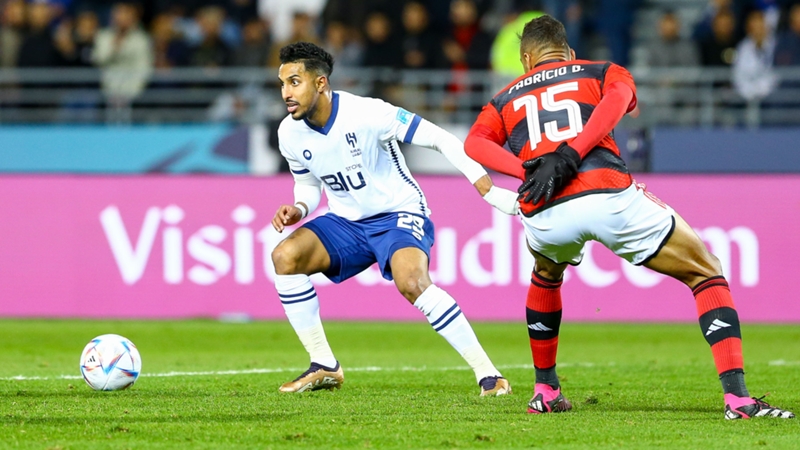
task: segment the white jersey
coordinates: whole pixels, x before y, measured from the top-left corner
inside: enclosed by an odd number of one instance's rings
[[[357,96],[343,91],[334,91],[332,95],[332,107],[331,114],[324,128],[316,127],[305,120],[295,120],[288,116],[281,122],[278,131],[279,150],[288,162],[291,171],[296,180],[311,175],[322,183],[328,199],[328,207],[332,213],[349,220],[358,220],[389,212],[409,212],[426,216],[430,214],[424,194],[409,170],[399,148],[398,141],[410,143],[422,118],[417,115],[378,99]]]

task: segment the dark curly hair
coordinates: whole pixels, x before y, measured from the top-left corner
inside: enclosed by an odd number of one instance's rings
[[[312,43],[306,42],[296,42],[287,45],[281,48],[279,56],[281,64],[292,63],[303,63],[306,70],[321,75],[328,77],[331,75],[334,63],[333,57],[326,51],[320,47]]]

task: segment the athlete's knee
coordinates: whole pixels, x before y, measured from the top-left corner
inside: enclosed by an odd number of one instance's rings
[[[534,272],[546,280],[550,280],[555,282],[561,280],[565,269],[565,265],[557,265],[548,261],[546,262],[541,262],[538,258],[534,268]]]
[[[558,264],[538,253],[533,251],[529,246],[529,249],[534,257],[535,262],[533,271],[544,279],[556,281],[561,280],[567,265],[566,263]]]
[[[710,278],[723,275],[720,261],[716,256],[706,251],[701,256],[697,257],[691,262],[687,261],[684,269],[672,275],[677,279],[691,288]]]
[[[710,273],[709,277],[723,275],[722,270],[722,266],[720,260],[712,253],[707,251],[706,264],[708,266]]]
[[[405,271],[399,274],[395,273],[394,276],[395,283],[399,291],[406,299],[413,304],[423,291],[429,287],[431,283],[425,271],[417,269],[415,270]]]
[[[723,275],[722,270],[722,266],[719,259],[707,249],[702,241],[697,243],[700,246],[700,250],[696,252],[695,262],[697,267],[696,270],[696,274],[699,278],[706,279],[711,277]]]
[[[302,255],[302,252],[298,245],[290,239],[288,239],[281,242],[273,251],[271,255],[276,274],[283,275],[300,273],[298,272]]]

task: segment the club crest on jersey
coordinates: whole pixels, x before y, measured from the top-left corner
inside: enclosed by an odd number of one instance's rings
[[[361,156],[361,149],[357,147],[357,138],[355,132],[350,132],[345,135],[346,141],[350,145],[351,149],[351,157]]]
[[[355,148],[357,143],[357,138],[354,132],[350,132],[345,135],[347,143],[353,148]]]
[[[399,108],[396,117],[398,121],[404,124],[408,124],[411,120],[413,115],[412,113],[402,108]]]
[[[312,158],[312,154],[311,154],[310,150],[307,149],[302,152],[303,156],[306,160],[310,160]]]

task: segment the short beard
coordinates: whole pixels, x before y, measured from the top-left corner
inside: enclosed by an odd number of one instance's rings
[[[310,117],[315,113],[317,105],[317,101],[314,101],[305,112],[301,112],[299,116],[295,117],[292,113],[292,118],[297,121],[309,118]]]

